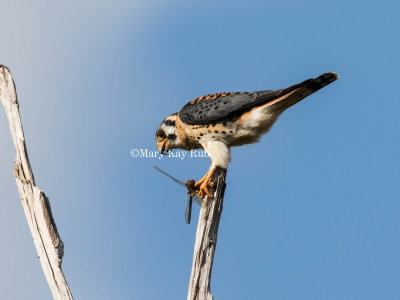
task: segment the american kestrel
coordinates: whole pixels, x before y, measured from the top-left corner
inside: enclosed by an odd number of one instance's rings
[[[211,167],[204,177],[194,185],[202,199],[206,195],[213,197],[208,188],[214,185],[210,181],[216,167],[227,168],[231,159],[230,146],[238,146],[257,142],[264,133],[268,132],[279,116],[283,111],[313,93],[336,80],[339,76],[331,71],[313,79],[309,79],[301,83],[279,90],[268,90],[252,92],[235,92],[210,94],[195,99],[186,104],[180,111],[165,118],[158,127],[156,133],[156,141],[160,154],[167,154],[170,150],[178,148],[188,150],[203,148],[209,155],[211,159]]]

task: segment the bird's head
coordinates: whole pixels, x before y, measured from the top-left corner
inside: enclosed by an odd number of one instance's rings
[[[180,148],[181,142],[177,133],[176,124],[177,114],[173,114],[164,119],[158,127],[156,131],[156,141],[159,152],[162,154],[168,153],[172,149]]]

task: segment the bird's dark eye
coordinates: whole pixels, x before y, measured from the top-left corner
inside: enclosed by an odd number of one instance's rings
[[[163,130],[159,130],[157,133],[157,139],[161,141],[165,139],[165,137],[166,137],[164,132]]]

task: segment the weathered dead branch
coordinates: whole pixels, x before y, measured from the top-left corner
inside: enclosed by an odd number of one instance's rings
[[[12,75],[7,67],[0,65],[0,97],[9,121],[10,128],[16,151],[14,174],[25,214],[44,273],[55,300],[72,300],[73,298],[61,268],[64,246],[62,241],[58,233],[51,210],[49,201],[43,191],[36,187],[27,152],[22,125],[19,112],[19,105]]]
[[[210,288],[211,275],[217,240],[218,231],[221,214],[223,206],[223,201],[226,184],[225,185],[226,170],[218,167],[216,171],[213,175],[211,181],[216,182],[214,197],[211,199],[205,198],[207,204],[203,204],[201,208],[198,223],[192,268],[192,269],[187,300],[212,300],[213,298]]]

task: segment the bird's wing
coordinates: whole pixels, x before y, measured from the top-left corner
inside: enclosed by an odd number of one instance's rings
[[[278,90],[268,90],[249,93],[248,92],[232,93],[220,93],[207,95],[193,100],[185,105],[179,112],[179,117],[181,121],[187,124],[205,124],[215,122],[234,114],[243,112],[256,106],[265,104],[295,89],[299,85],[295,85],[286,89]]]
[[[181,121],[187,124],[204,124],[217,121],[241,109],[245,106],[257,100],[257,93],[219,93],[217,94],[211,94],[193,100],[185,105],[179,112],[179,117]]]
[[[333,81],[327,82],[324,81],[326,75],[334,74],[336,79],[337,75],[333,73],[326,73],[315,79],[309,79],[301,83],[279,90],[271,90],[259,91],[250,93],[246,92],[234,93],[222,93],[212,94],[200,97],[193,100],[188,103],[180,110],[178,114],[181,121],[187,124],[204,124],[216,122],[226,117],[243,113],[250,110],[254,107],[270,103],[272,104],[276,100],[285,98],[284,96],[289,94],[300,87],[306,87],[313,92],[319,89]],[[322,77],[322,82],[320,82]]]

